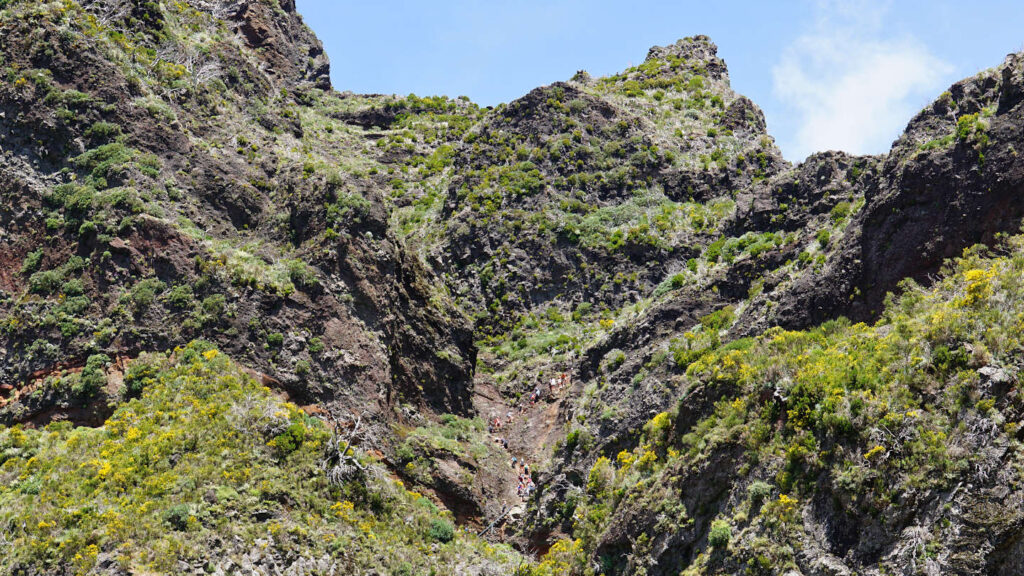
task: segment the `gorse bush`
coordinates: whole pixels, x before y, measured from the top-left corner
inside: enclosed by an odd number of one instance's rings
[[[815,497],[821,477],[835,478],[836,488],[847,500],[840,508],[859,522],[896,513],[901,494],[911,491],[951,491],[980,459],[979,438],[956,423],[978,419],[999,423],[1006,400],[978,381],[979,368],[988,365],[1010,366],[1022,343],[1020,325],[1024,312],[1024,237],[1009,238],[1000,256],[973,248],[947,266],[943,276],[929,289],[908,282],[901,297],[892,297],[875,327],[838,319],[804,331],[788,331],[776,327],[759,336],[721,344],[707,335],[731,324],[731,313],[724,310],[705,317],[700,327],[674,340],[670,348],[678,361],[667,368],[676,372],[695,399],[710,395],[714,403],[681,434],[672,429],[675,412],[660,413],[648,422],[633,448],[622,450],[613,459],[598,459],[587,479],[587,498],[579,504],[573,536],[580,539],[579,561],[595,550],[623,502],[630,502],[629,514],[637,514],[637,506],[650,508],[651,517],[659,517],[666,498],[676,498],[672,487],[716,456],[738,448],[746,455],[741,473],[764,479],[736,486],[735,508],[725,510],[734,520],[718,519],[711,523],[707,542],[714,548],[761,558],[751,566],[780,565],[791,561],[799,544],[801,508]],[[743,529],[765,536],[772,547],[751,550],[757,539],[734,541],[733,532]],[[685,395],[678,406],[693,418],[693,400]],[[991,428],[1000,442],[1017,427]]]
[[[380,465],[364,455],[357,456],[372,472],[340,484],[329,483],[321,467],[329,433],[319,420],[309,418],[295,406],[280,401],[210,345],[197,341],[168,355],[150,354],[130,364],[124,379],[134,398],[120,405],[100,428],[76,428],[60,422],[39,430],[0,426],[0,528],[9,546],[0,557],[0,573],[86,573],[96,568],[101,553],[124,572],[177,573],[180,561],[206,563],[232,550],[242,553],[261,548],[280,558],[290,554],[312,558],[337,557],[342,549],[352,569],[393,571],[405,562],[418,574],[473,557],[512,567],[516,555],[505,546],[491,547],[471,537],[457,534],[450,520],[387,476]],[[109,359],[91,355],[82,378],[99,388],[107,384],[101,368]],[[420,547],[426,535],[441,547],[425,553]],[[237,550],[214,542],[241,542]]]

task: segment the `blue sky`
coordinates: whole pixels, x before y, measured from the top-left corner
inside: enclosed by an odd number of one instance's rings
[[[323,42],[332,62],[332,79],[336,90],[372,93],[465,96],[484,106],[513,100],[537,86],[568,78],[581,68],[596,76],[611,74],[643,61],[649,46],[667,44],[687,35],[709,34],[729,67],[733,88],[764,108],[770,129],[788,159],[800,160],[815,150],[838,149],[856,153],[885,153],[913,114],[958,79],[1001,63],[1007,53],[1024,49],[1024,2],[928,0],[879,1],[859,0],[793,0],[785,2],[709,0],[698,1],[456,0],[443,2],[298,0],[298,9]]]

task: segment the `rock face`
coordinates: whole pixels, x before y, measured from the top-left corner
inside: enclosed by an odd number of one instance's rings
[[[33,82],[14,81],[0,88],[0,148],[3,154],[3,267],[0,306],[9,322],[0,339],[0,381],[12,387],[41,386],[61,369],[83,365],[91,354],[119,357],[174,347],[199,337],[210,339],[303,402],[323,401],[351,414],[366,411],[387,416],[399,403],[421,404],[439,412],[469,411],[475,355],[470,326],[453,307],[434,296],[434,277],[390,234],[380,193],[348,175],[314,173],[286,157],[287,146],[326,147],[321,136],[305,136],[297,100],[316,97],[329,87],[327,59],[319,42],[303,24],[292,3],[255,1],[182,4],[173,14],[133,12],[116,2],[93,2],[81,16],[139,26],[138,46],[129,45],[139,59],[155,53],[152,63],[118,64],[79,35],[57,43],[59,25],[43,18],[37,27],[17,18],[4,23],[4,62],[23,71],[39,68]],[[15,392],[1,409],[4,421],[24,419],[50,407],[25,403]],[[208,46],[196,46],[179,34],[181,25],[206,27],[221,38]],[[360,191],[355,211],[337,205],[353,198]],[[33,51],[46,38],[45,54]]]
[[[260,51],[265,59],[269,71],[290,84],[310,83],[320,89],[327,90],[331,89],[329,60],[321,43],[304,24],[296,9],[294,0],[247,0],[242,2],[224,3],[219,7],[213,7],[213,12],[225,13],[230,21],[234,22],[251,49]]]
[[[886,292],[893,291],[904,278],[924,282],[939,269],[944,260],[960,255],[964,249],[978,243],[991,245],[999,234],[1017,232],[1024,212],[1024,170],[1016,152],[1022,135],[1021,56],[1017,54],[1009,56],[1002,66],[956,84],[914,118],[878,168],[878,176],[860,184],[867,204],[850,227],[856,232],[845,238],[834,261],[824,275],[806,278],[781,300],[784,304],[774,322],[787,327],[806,327],[841,314],[864,321],[878,317]]]

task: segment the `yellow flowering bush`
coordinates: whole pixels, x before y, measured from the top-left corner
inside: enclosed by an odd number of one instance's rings
[[[199,342],[175,349],[172,355],[147,355],[149,381],[139,396],[120,405],[103,426],[91,429],[56,423],[43,430],[0,427],[0,521],[12,546],[0,557],[0,574],[15,567],[43,572],[63,567],[67,573],[88,574],[101,552],[123,560],[125,570],[152,573],[174,573],[180,560],[204,561],[215,555],[201,543],[237,537],[253,546],[258,537],[269,547],[302,545],[308,554],[318,557],[344,546],[358,567],[396,566],[411,559],[423,570],[434,564],[436,555],[481,555],[514,567],[517,556],[505,547],[488,547],[474,538],[453,538],[458,544],[449,551],[419,550],[431,522],[451,522],[419,494],[399,489],[386,476],[355,479],[338,487],[328,483],[320,466],[327,429],[293,405],[281,402],[210,345]],[[288,452],[282,453],[282,430],[290,431]],[[356,453],[369,466],[379,466]]]

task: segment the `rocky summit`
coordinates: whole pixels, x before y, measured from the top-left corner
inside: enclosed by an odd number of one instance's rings
[[[331,88],[327,55],[289,0],[0,0],[0,573],[15,575],[243,574],[476,575],[1019,575],[1024,569],[1024,342],[1024,161],[1024,53],[953,85],[915,116],[885,156],[816,153],[795,166],[782,157],[756,104],[731,89],[727,66],[708,37],[698,36],[651,49],[642,64],[607,78],[578,74],[500,106],[481,108],[465,98],[359,95]]]

